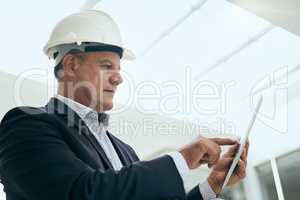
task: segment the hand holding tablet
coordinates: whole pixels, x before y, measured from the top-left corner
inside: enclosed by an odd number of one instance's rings
[[[245,146],[247,142],[247,140],[250,134],[252,128],[254,124],[254,123],[263,101],[263,97],[261,96],[255,108],[255,110],[252,117],[247,130],[245,137],[244,136],[240,142],[240,145],[237,154],[236,154],[234,159],[226,176],[225,180],[223,184],[222,189],[227,185],[229,180],[235,169],[238,163],[243,152]]]

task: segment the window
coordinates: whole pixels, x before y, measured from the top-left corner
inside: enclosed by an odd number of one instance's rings
[[[240,183],[232,187],[228,188],[225,189],[221,196],[221,198],[228,200],[247,200],[245,193],[244,186],[243,182],[241,183]]]
[[[293,152],[277,158],[277,163],[283,189],[285,200],[294,200],[299,199],[300,193],[299,187],[300,173],[300,150],[298,150]],[[259,176],[260,183],[262,188],[263,196],[264,200],[278,200],[275,184],[273,177],[270,161],[257,167],[257,171]]]

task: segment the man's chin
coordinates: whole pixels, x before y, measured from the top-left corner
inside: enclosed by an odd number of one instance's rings
[[[112,109],[113,107],[113,103],[107,103],[103,105],[103,111],[107,111]]]

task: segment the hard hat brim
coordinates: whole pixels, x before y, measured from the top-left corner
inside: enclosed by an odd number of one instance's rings
[[[121,59],[128,60],[135,60],[136,58],[135,54],[130,50],[126,48],[123,48],[123,52],[124,50],[123,54],[123,58]]]
[[[122,60],[135,60],[136,58],[135,54],[130,49],[122,47],[121,47],[119,48],[123,49],[123,53]],[[46,45],[43,49],[44,53],[50,58],[55,59],[52,57],[53,53],[54,52],[58,50],[56,48],[55,50],[55,45],[52,45],[54,46],[49,48],[49,45]],[[67,43],[66,45],[68,45]]]

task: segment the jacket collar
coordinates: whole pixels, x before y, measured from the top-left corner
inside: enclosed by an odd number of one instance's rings
[[[52,97],[46,106],[45,105],[46,111],[50,114],[54,114],[62,116],[67,118],[67,125],[71,127],[74,126],[78,127],[84,123],[82,119],[80,118],[76,112],[75,112],[64,103],[58,99],[53,97],[53,99]]]
[[[55,114],[67,119],[67,123],[68,127],[76,127],[78,130],[80,135],[82,132],[88,139],[101,156],[104,162],[109,168],[113,169],[113,167],[111,163],[107,157],[104,151],[100,145],[99,145],[91,132],[90,132],[85,123],[79,116],[79,115],[70,108],[64,103],[58,99],[56,98],[51,98],[47,105],[45,106],[46,110],[49,114]],[[118,154],[120,157],[121,161],[124,161],[124,158]],[[111,140],[114,145],[115,141],[110,137]]]
[[[72,124],[79,122],[79,119],[84,120],[84,119],[87,115],[92,113],[93,114],[98,118],[99,123],[103,124],[106,128],[109,124],[109,115],[105,113],[98,113],[92,109],[79,103],[74,101],[71,99],[58,95],[56,95],[56,96],[52,98],[46,106],[46,109],[48,113],[54,113],[60,115],[66,115],[68,119],[68,122],[72,122]]]

